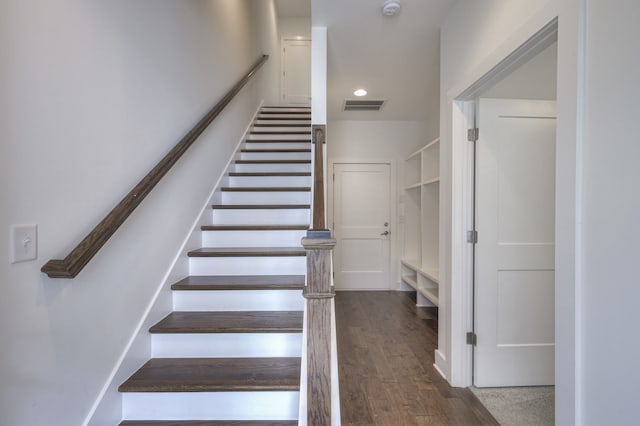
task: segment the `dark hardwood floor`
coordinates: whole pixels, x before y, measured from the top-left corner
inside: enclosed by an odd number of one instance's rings
[[[336,312],[342,425],[495,425],[499,424],[469,390],[450,387],[433,366],[435,349],[437,345],[437,312],[435,308],[415,308],[415,293],[387,292],[340,292],[335,296]]]

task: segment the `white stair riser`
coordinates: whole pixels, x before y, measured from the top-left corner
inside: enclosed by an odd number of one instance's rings
[[[243,149],[311,149],[311,142],[306,142],[302,143],[300,142],[246,142]]]
[[[123,398],[123,418],[129,420],[164,420],[168,419],[177,420],[209,419],[230,420],[294,420],[298,418],[299,400],[299,392],[276,391],[254,392],[156,392],[124,393]]]
[[[292,225],[301,224],[308,225],[310,222],[310,209],[214,209],[212,213],[212,223],[219,225],[231,225],[235,224],[242,225],[244,224],[249,225],[253,224],[258,225]]]
[[[203,231],[202,238],[202,243],[203,247],[293,247],[301,245],[301,239],[306,236],[306,230],[268,230],[254,231],[248,230],[246,231],[235,230],[231,231]]]
[[[293,140],[300,140],[302,139],[307,140],[311,140],[311,132],[302,134],[298,133],[290,134],[279,133],[281,134],[257,133],[253,133],[249,134],[246,140],[248,141],[253,140],[276,140],[280,141]]]
[[[245,152],[241,152],[240,155],[240,159],[247,160],[311,160],[311,153],[305,152],[281,152],[269,153],[259,152],[255,153]]]
[[[227,177],[226,185],[232,187],[311,187],[312,183],[312,180],[310,176],[245,176],[239,177],[235,176]]]
[[[191,357],[297,357],[301,356],[302,340],[302,333],[226,333],[196,334],[190,333],[188,334],[152,334],[152,356],[158,358]]]
[[[241,172],[307,172],[311,172],[311,163],[269,163],[239,164],[237,163],[233,165],[234,171]]]
[[[249,204],[253,205],[258,204],[309,204],[311,200],[311,196],[309,191],[274,192],[275,191],[257,192],[252,191],[248,192],[222,192],[221,195],[220,200],[222,204]]]
[[[304,299],[302,295],[302,290],[233,290],[207,291],[192,290],[188,291],[173,291],[173,310],[178,311],[187,311],[191,312],[204,311],[299,311],[304,309]]]
[[[250,272],[251,275],[304,275],[306,271],[306,258],[303,256],[296,256],[286,257],[192,257],[189,259],[190,271],[190,275],[246,275]]]

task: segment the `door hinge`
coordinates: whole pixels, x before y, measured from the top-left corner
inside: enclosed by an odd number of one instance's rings
[[[467,242],[469,243],[476,244],[478,241],[478,232],[475,230],[469,230],[471,231],[467,231]]]
[[[477,346],[477,337],[475,333],[473,332],[467,332],[466,335],[466,343],[469,345]]]
[[[472,142],[476,142],[478,140],[479,136],[479,129],[477,128],[471,128],[473,129],[468,129],[468,141]]]

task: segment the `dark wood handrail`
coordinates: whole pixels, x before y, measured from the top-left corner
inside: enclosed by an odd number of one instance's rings
[[[251,79],[268,58],[268,55],[263,55],[251,68],[199,122],[177,143],[174,147],[116,206],[63,260],[51,259],[40,269],[51,278],[74,278],[88,263],[164,176],[212,122]]]

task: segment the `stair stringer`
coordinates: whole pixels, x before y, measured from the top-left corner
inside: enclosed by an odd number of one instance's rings
[[[111,426],[120,422],[122,417],[122,396],[117,387],[151,357],[151,335],[148,331],[151,326],[159,321],[173,310],[173,298],[170,286],[181,277],[189,275],[189,259],[187,255],[189,251],[200,246],[202,238],[201,226],[205,225],[210,222],[210,208],[225,181],[254,125],[263,106],[265,100],[261,100],[238,142],[223,171],[208,195],[190,229],[169,266],[156,291],[145,308],[140,320],[129,341],[88,413],[82,426]]]

